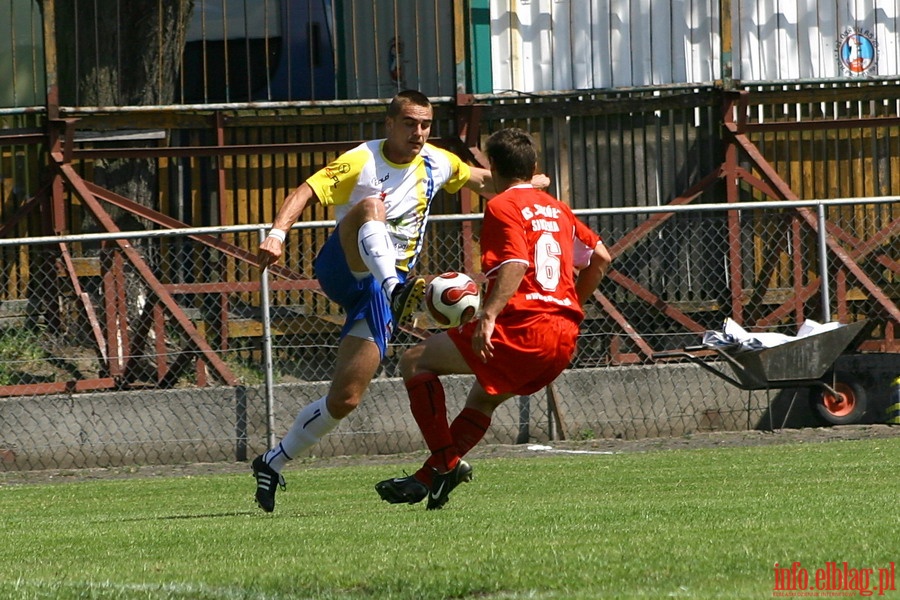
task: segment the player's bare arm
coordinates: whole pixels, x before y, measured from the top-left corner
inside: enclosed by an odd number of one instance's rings
[[[495,196],[506,187],[497,190],[492,174],[490,170],[477,167],[470,167],[471,176],[464,186],[485,198],[489,199]],[[550,184],[550,180],[548,176],[544,174],[535,174],[530,181],[531,185],[538,189],[546,189]]]
[[[523,262],[507,262],[500,266],[490,294],[483,302],[481,313],[475,325],[472,340],[473,350],[483,362],[487,362],[493,355],[493,346],[490,339],[494,329],[496,319],[518,288],[529,266]]]
[[[491,198],[497,194],[494,185],[492,175],[490,170],[478,167],[470,167],[470,176],[465,185],[466,188],[486,198]]]
[[[288,195],[276,216],[269,234],[259,246],[258,257],[261,268],[265,268],[279,260],[283,254],[284,238],[307,205],[310,198],[315,195],[312,189],[305,181]]]
[[[546,174],[540,173],[536,173],[532,178],[530,182],[533,187],[537,189],[544,190],[548,188],[550,184],[550,178]]]
[[[589,300],[605,275],[611,262],[611,257],[606,247],[602,242],[598,242],[593,251],[588,265],[579,272],[576,281],[576,290],[579,301],[582,305]]]

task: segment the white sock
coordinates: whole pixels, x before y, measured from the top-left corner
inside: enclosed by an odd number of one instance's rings
[[[396,267],[396,253],[384,222],[376,220],[365,222],[358,230],[358,245],[361,258],[389,298],[398,281]]]
[[[278,445],[264,455],[264,459],[276,472],[280,472],[287,462],[317,443],[340,423],[340,420],[332,417],[327,409],[325,395],[319,399],[303,408],[299,413],[290,429]]]

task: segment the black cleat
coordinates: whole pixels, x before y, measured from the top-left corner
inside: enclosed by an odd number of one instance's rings
[[[472,468],[467,462],[460,460],[454,469],[448,472],[443,474],[435,472],[433,482],[430,490],[428,494],[428,502],[426,508],[428,510],[440,509],[448,501],[450,492],[454,490],[460,483],[472,481],[473,477]]]
[[[420,502],[425,499],[428,494],[428,488],[421,482],[411,475],[405,477],[389,479],[382,481],[375,485],[375,489],[383,500],[392,504],[403,504],[401,503],[414,504]]]
[[[418,278],[413,278],[402,284],[398,284],[394,289],[391,295],[390,302],[390,307],[394,326],[398,327],[404,323],[416,310],[424,295],[425,287],[425,280],[420,277]]]
[[[279,486],[285,491],[286,484],[283,476],[270,467],[265,461],[262,454],[254,459],[252,466],[253,475],[257,482],[257,487],[255,495],[256,501],[260,508],[266,512],[273,512],[275,508],[275,494]]]

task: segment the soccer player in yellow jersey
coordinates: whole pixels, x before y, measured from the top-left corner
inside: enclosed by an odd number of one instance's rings
[[[276,488],[285,484],[281,472],[287,461],[318,442],[358,406],[386,351],[393,330],[411,315],[424,293],[425,279],[410,276],[420,250],[432,200],[440,188],[454,194],[464,186],[488,198],[494,195],[491,171],[466,165],[458,156],[427,143],[433,118],[433,108],[426,95],[410,90],[397,93],[386,111],[386,138],[367,142],[348,151],[307,179],[287,196],[259,250],[260,265],[267,266],[280,259],[287,231],[291,228],[311,199],[335,207],[337,226],[314,260],[315,273],[325,293],[344,308],[347,317],[341,332],[334,372],[328,393],[302,409],[284,438],[273,448],[253,460],[252,469],[257,482],[256,501],[266,513],[274,510]],[[546,186],[546,177],[537,175],[537,181]]]

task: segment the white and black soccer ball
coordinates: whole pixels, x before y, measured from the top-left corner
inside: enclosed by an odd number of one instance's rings
[[[425,297],[426,306],[433,320],[442,328],[450,328],[459,326],[473,319],[480,307],[481,300],[480,289],[477,283],[465,273],[447,272],[435,277],[426,288]]]

